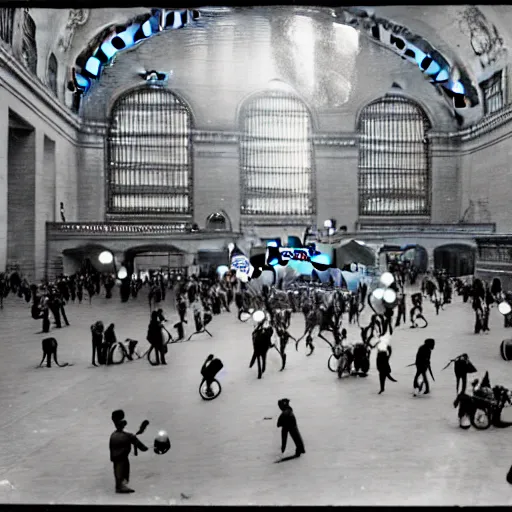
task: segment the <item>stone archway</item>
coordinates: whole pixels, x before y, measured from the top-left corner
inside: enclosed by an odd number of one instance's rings
[[[467,275],[473,275],[475,270],[476,248],[468,244],[456,243],[435,247],[433,255],[434,257],[434,268],[437,270],[445,269],[450,276],[457,277]]]
[[[113,267],[111,263],[107,265],[100,263],[99,256],[102,252],[107,251],[114,253],[110,248],[101,244],[88,244],[62,250],[64,273],[70,275],[84,268],[90,267],[99,272],[112,272]]]
[[[167,272],[180,271],[187,266],[186,255],[184,251],[172,244],[147,244],[129,248],[125,251],[124,258],[124,263],[127,269],[129,275],[140,270],[151,271],[163,269]]]
[[[414,245],[408,245],[403,248],[403,252],[402,259],[410,261],[412,265],[418,269],[419,273],[425,273],[428,268],[428,251],[424,246],[417,244]]]

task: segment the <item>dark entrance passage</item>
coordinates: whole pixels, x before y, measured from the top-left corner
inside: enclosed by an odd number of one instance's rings
[[[154,272],[162,272],[164,276],[173,275],[186,275],[187,271],[185,255],[180,249],[172,245],[145,245],[131,248],[125,252],[125,264],[129,277],[134,273],[138,274],[143,278],[148,277]]]
[[[476,249],[468,245],[462,244],[448,244],[438,247],[434,251],[434,266],[436,270],[445,269],[450,276],[456,277],[470,275],[474,275],[475,263]]]
[[[428,267],[428,253],[424,246],[418,245],[411,245],[403,247],[403,252],[401,258],[402,260],[406,260],[417,269],[418,269],[419,273],[423,273],[427,271]]]

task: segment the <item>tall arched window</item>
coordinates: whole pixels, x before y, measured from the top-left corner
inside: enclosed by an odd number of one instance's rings
[[[37,56],[36,33],[36,26],[34,21],[27,11],[25,12],[23,26],[22,49],[22,59],[24,64],[33,74],[37,74]]]
[[[13,39],[13,33],[15,12],[16,8],[0,8],[0,39],[4,40],[8,45],[12,45]]]
[[[309,215],[314,212],[312,140],[311,118],[307,109],[299,99],[284,92],[274,91],[248,101],[241,110],[242,133],[240,142],[242,199],[242,214],[253,214],[282,216]]]
[[[148,87],[130,92],[117,101],[112,111],[107,143],[107,153],[109,172],[109,195],[108,212],[113,213],[146,214],[190,214],[192,205],[192,164],[191,115],[186,105],[173,92],[160,88]]]
[[[47,69],[48,77],[48,84],[51,91],[57,96],[57,84],[58,64],[55,54],[51,53],[48,62],[48,71]]]
[[[365,107],[361,114],[359,122],[360,140],[359,163],[359,215],[380,216],[430,216],[431,200],[431,189],[429,147],[426,133],[431,127],[430,122],[421,108],[411,101],[403,97],[390,95],[376,101]]]

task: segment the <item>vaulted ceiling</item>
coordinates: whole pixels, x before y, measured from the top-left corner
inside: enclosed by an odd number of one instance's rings
[[[310,16],[328,23],[339,23],[352,26],[367,38],[405,60],[436,87],[442,89],[447,101],[451,101],[455,113],[463,118],[462,124],[472,124],[483,115],[482,96],[479,84],[510,63],[509,45],[512,27],[512,7],[505,5],[420,5],[405,6],[351,7],[308,7],[302,6],[266,7],[270,19],[277,10],[286,9],[291,13]],[[76,87],[84,92],[101,76],[102,67],[111,64],[116,54],[132,46],[136,46],[162,31],[173,30],[186,26],[187,30],[213,22],[235,8],[199,8],[191,10],[173,11],[168,9],[124,8],[58,10],[54,9],[29,9],[37,26],[38,54],[53,52],[66,70],[65,81],[73,80]],[[110,53],[100,51],[104,42],[103,49],[109,48]]]

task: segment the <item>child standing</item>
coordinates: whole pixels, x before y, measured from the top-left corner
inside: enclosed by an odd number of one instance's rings
[[[278,428],[282,428],[282,441],[281,450],[283,454],[286,448],[288,433],[292,438],[296,447],[296,451],[295,456],[299,458],[301,454],[306,454],[303,441],[298,428],[297,421],[293,412],[293,410],[289,404],[290,400],[286,398],[284,398],[278,401],[278,406],[282,412],[278,419],[277,426]]]
[[[135,435],[124,431],[127,424],[123,410],[117,410],[112,413],[112,420],[117,430],[111,434],[109,443],[110,453],[110,458],[113,463],[116,489],[116,493],[131,493],[136,492],[132,489],[127,487],[126,483],[129,483],[130,470],[129,455],[131,451],[131,446],[134,445],[136,455],[138,448],[142,451],[147,451],[148,449]]]

